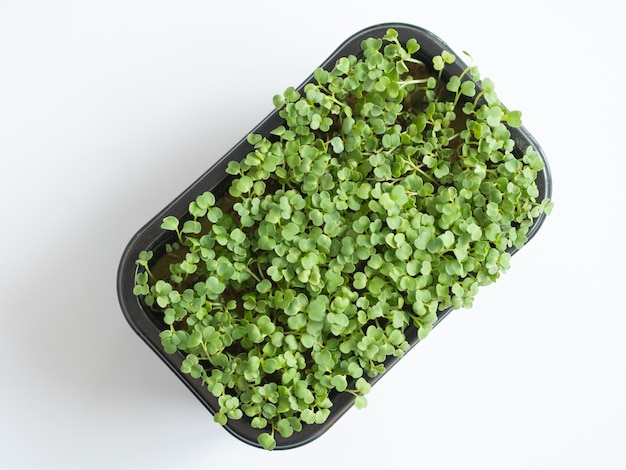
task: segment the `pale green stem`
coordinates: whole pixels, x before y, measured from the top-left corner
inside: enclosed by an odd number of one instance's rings
[[[415,84],[422,84],[427,82],[428,80],[428,78],[423,78],[425,79],[417,79],[405,81],[398,81],[399,86],[404,87]]]
[[[261,282],[261,279],[248,267],[246,267],[246,271],[259,283]]]
[[[420,65],[425,66],[424,62],[421,61],[417,59],[412,58],[409,58],[405,59],[402,60],[410,62]]]

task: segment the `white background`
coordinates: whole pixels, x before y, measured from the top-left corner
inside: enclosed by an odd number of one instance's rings
[[[10,469],[113,469],[300,468],[385,468],[393,463],[427,469],[626,469],[626,358],[624,204],[624,28],[615,2],[393,1],[237,1],[225,2],[160,0],[56,1],[0,0],[0,467]],[[366,411],[351,410],[321,438],[298,449],[270,453],[243,444],[213,422],[209,413],[131,330],[119,307],[115,287],[117,264],[128,241],[142,225],[197,178],[272,110],[271,97],[290,85],[299,85],[343,40],[364,27],[391,20],[421,25],[444,39],[455,51],[469,50],[483,75],[491,77],[504,104],[523,111],[524,124],[544,148],[552,169],[555,209],[535,238],[513,258],[511,269],[496,283],[479,293],[473,309],[456,311],[373,388]]]

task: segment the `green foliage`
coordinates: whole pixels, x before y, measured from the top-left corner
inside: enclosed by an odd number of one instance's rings
[[[266,450],[276,447],[276,432],[285,439],[308,425],[325,423],[337,393],[352,394],[356,408],[366,407],[371,378],[384,372],[387,358],[402,356],[409,348],[406,335],[413,329],[420,340],[428,335],[442,310],[471,306],[479,287],[493,282],[509,267],[510,249],[523,247],[532,221],[552,207],[549,200],[538,201],[535,181],[544,164],[535,150],[529,147],[520,158],[509,130],[521,125],[521,114],[501,106],[490,79],[479,80],[478,70],[470,65],[458,76],[446,72],[457,57],[444,50],[427,65],[419,57],[420,46],[414,38],[401,45],[396,32],[390,29],[383,39],[373,37],[362,42],[363,55],[340,58],[331,70],[316,69],[313,80],[300,91],[290,87],[272,100],[284,123],[267,135],[248,135],[249,153],[242,161],[228,163],[232,184],[224,197],[206,191],[189,204],[188,218],[165,217],[161,228],[175,233],[176,240],[161,261],[153,261],[151,252],[140,253],[134,293],[163,315],[162,345],[167,353],[183,352],[182,371],[203,382],[220,403],[215,422],[247,418],[261,432],[257,440]]]

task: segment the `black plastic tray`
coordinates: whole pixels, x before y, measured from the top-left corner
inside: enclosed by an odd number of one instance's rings
[[[163,251],[165,243],[172,241],[170,233],[164,232],[160,227],[163,217],[173,215],[182,220],[187,216],[189,203],[205,191],[212,191],[217,195],[226,191],[231,178],[225,171],[229,161],[243,159],[251,149],[245,135],[236,145],[174,200],[142,227],[132,238],[124,251],[118,268],[117,291],[121,308],[129,324],[141,338],[181,380],[213,415],[219,408],[216,400],[200,381],[180,372],[180,366],[184,358],[182,354],[166,354],[162,348],[159,335],[162,325],[156,315],[132,293],[137,269],[135,261],[142,250],[152,250],[157,254]],[[412,37],[418,41],[421,47],[417,54],[426,63],[430,63],[432,56],[440,54],[444,50],[455,53],[442,39],[420,27],[403,23],[381,23],[364,29],[351,36],[338,47],[321,66],[328,70],[332,69],[338,58],[352,54],[359,56],[361,41],[370,37],[382,37],[388,28],[396,28],[401,42],[405,42]],[[354,397],[346,392],[334,397],[330,416],[324,425],[304,425],[303,430],[286,439],[276,435],[277,449],[288,449],[303,445],[317,438],[330,428],[353,405]],[[515,153],[519,156],[531,145],[544,161],[545,168],[538,176],[539,200],[551,197],[551,177],[548,163],[542,150],[525,128],[510,129],[516,145]],[[257,436],[261,431],[251,427],[248,421],[244,418],[236,421],[230,420],[225,427],[228,432],[247,444],[258,447]],[[266,135],[283,122],[277,111],[273,111],[250,132]],[[450,72],[458,75],[466,67],[457,54],[457,62],[446,67]],[[543,214],[534,223],[527,236],[530,241],[545,220]],[[413,348],[418,342],[416,331],[412,330],[407,333],[407,340]],[[436,325],[451,312],[451,308],[439,313]],[[387,371],[400,359],[391,357],[386,363]],[[298,87],[299,91],[314,78],[312,74]],[[371,380],[372,384],[382,378],[383,374]]]

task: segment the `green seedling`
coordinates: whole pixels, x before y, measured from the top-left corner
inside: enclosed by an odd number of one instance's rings
[[[383,37],[363,40],[361,56],[341,57],[331,70],[316,69],[313,80],[299,92],[292,87],[272,100],[284,123],[267,135],[248,135],[250,151],[242,161],[227,165],[233,182],[225,196],[205,192],[189,204],[188,219],[164,218],[162,228],[172,233],[177,249],[168,250],[166,274],[157,275],[151,252],[139,255],[135,293],[161,314],[166,327],[160,336],[166,353],[183,353],[182,371],[201,381],[220,403],[215,422],[246,419],[260,431],[259,444],[266,449],[275,448],[277,435],[287,439],[305,426],[325,423],[337,394],[352,394],[357,408],[364,408],[370,380],[385,371],[385,359],[401,356],[409,349],[406,332],[415,327],[420,341],[428,335],[442,310],[471,306],[479,287],[492,283],[509,267],[510,249],[523,247],[534,219],[552,208],[549,200],[538,201],[537,175],[544,165],[532,146],[516,158],[510,128],[521,125],[521,113],[507,110],[499,101],[491,80],[481,79],[475,66],[469,66],[459,75],[446,75],[447,67],[457,59],[444,50],[427,64],[416,57],[420,45],[413,39],[402,45],[393,29]]]

